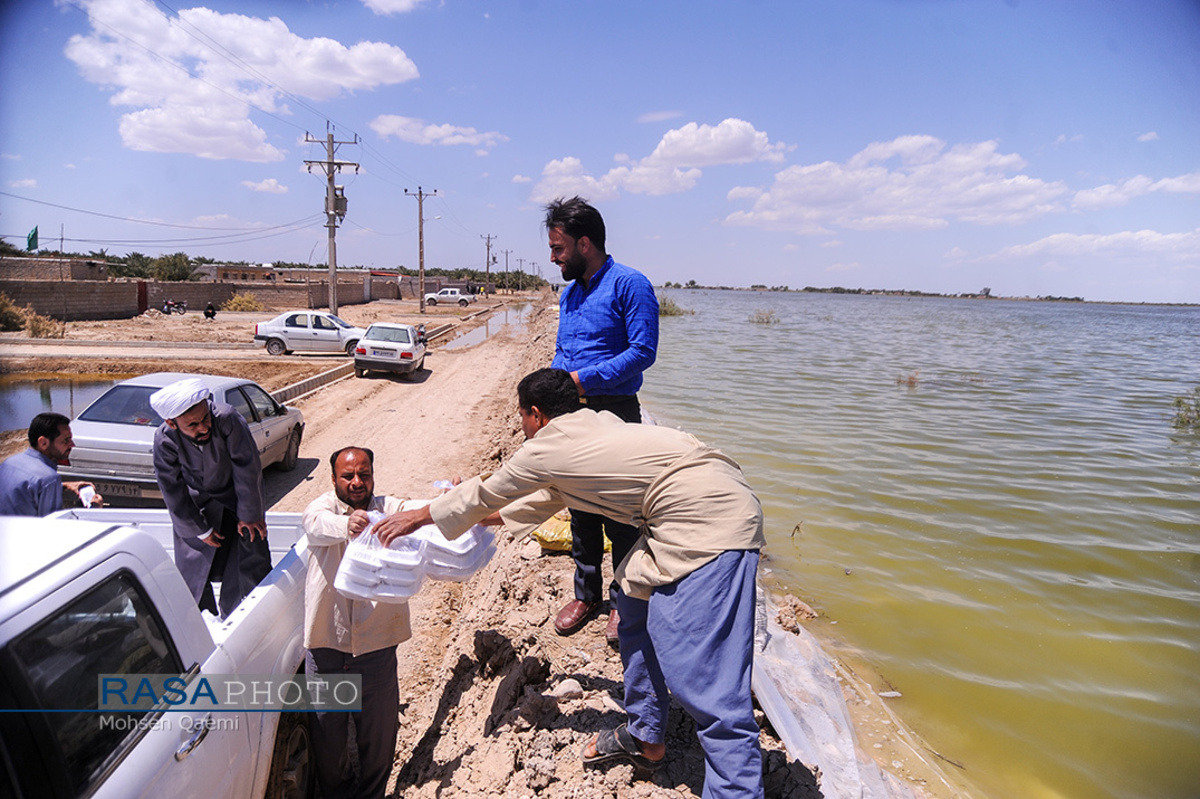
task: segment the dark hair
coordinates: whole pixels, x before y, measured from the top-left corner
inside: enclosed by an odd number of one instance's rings
[[[52,441],[56,439],[61,427],[70,423],[70,419],[62,414],[51,412],[37,414],[32,420],[28,430],[28,440],[31,447],[36,448],[38,439],[43,436]]]
[[[544,206],[546,213],[544,224],[547,230],[560,229],[567,235],[576,240],[586,236],[601,253],[606,253],[605,246],[606,237],[604,221],[599,211],[578,195],[569,199],[558,198]]]
[[[569,372],[560,369],[544,368],[531,373],[522,379],[517,388],[519,406],[527,412],[535,406],[550,419],[579,410],[581,405],[578,389]]]
[[[340,455],[349,450],[356,450],[364,452],[367,455],[369,463],[373,466],[374,460],[374,452],[370,449],[365,447],[350,445],[342,448],[334,452],[330,457],[331,471],[336,472],[336,462]]]

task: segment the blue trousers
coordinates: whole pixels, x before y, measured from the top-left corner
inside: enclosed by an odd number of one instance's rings
[[[706,764],[703,799],[758,798],[763,796],[759,730],[752,711],[751,686],[758,552],[753,550],[728,551],[679,581],[655,590],[647,602],[618,593],[620,651],[624,668],[625,701],[630,734],[649,743],[663,743],[670,698],[672,694],[695,721]]]
[[[399,698],[396,649],[392,647],[355,656],[332,648],[318,648],[307,651],[305,665],[306,676],[356,674],[362,675],[362,712],[319,712],[312,714],[311,732],[317,777],[324,799],[350,799],[354,797],[383,797],[393,764],[398,730]],[[360,774],[357,791],[349,756],[348,744],[350,721],[354,721]]]

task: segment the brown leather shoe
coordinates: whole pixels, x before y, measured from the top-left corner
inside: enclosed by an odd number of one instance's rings
[[[576,599],[572,601],[560,610],[554,621],[555,631],[561,635],[569,635],[579,630],[600,605],[599,601],[591,603]]]
[[[616,608],[612,607],[610,610],[605,633],[607,642],[609,646],[619,651],[619,616]]]

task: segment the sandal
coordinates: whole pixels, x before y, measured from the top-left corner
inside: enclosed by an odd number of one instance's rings
[[[637,742],[627,729],[627,724],[623,723],[615,729],[602,731],[597,736],[594,743],[596,754],[590,757],[581,754],[584,765],[596,765],[617,761],[623,761],[631,764],[637,768],[648,771],[654,771],[662,765],[664,759],[654,760],[643,755]],[[587,745],[583,748],[586,752]]]

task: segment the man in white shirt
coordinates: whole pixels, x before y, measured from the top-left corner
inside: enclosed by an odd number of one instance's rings
[[[333,489],[310,502],[302,517],[307,538],[309,564],[305,595],[305,617],[306,675],[311,679],[327,675],[361,674],[363,711],[314,713],[311,732],[318,780],[324,797],[383,797],[393,763],[398,729],[399,700],[396,646],[412,636],[407,604],[392,604],[348,599],[332,586],[348,543],[366,530],[371,510],[391,514],[401,511],[402,501],[391,496],[374,496],[373,451],[362,447],[346,447],[331,455]],[[356,789],[348,751],[349,725],[354,720],[360,776]]]

